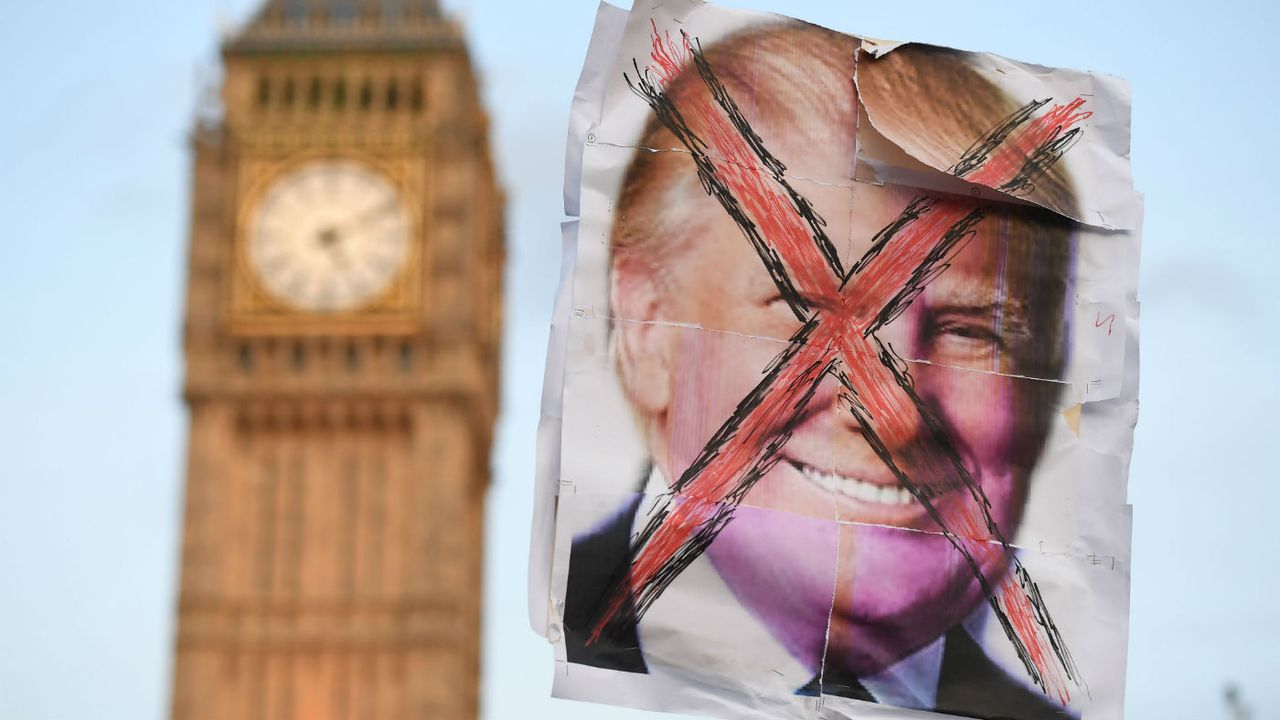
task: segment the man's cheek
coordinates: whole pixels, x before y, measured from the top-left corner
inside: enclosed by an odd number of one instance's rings
[[[1014,430],[1018,421],[1013,379],[983,372],[942,367],[931,367],[922,373],[917,389],[943,421],[962,456],[975,465],[971,470],[995,472],[1002,475],[1011,457]]]
[[[718,429],[733,415],[742,399],[763,379],[763,371],[785,346],[775,341],[697,328],[672,328],[679,334],[673,361],[671,404],[668,426],[668,443],[677,472],[681,472],[692,463]]]
[[[907,619],[909,612],[932,606],[945,591],[953,588],[955,567],[951,559],[953,549],[942,534],[916,532],[902,529],[876,526],[852,526],[842,545],[842,567],[853,572],[852,593],[854,605],[861,617],[882,622],[897,622]]]

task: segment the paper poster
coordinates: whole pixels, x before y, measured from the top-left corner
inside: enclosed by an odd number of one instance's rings
[[[1137,268],[1141,208],[1128,163],[1129,95],[1120,79],[934,46],[862,38],[789,19],[684,1],[601,7],[573,107],[566,167],[564,261],[545,378],[530,576],[530,621],[555,647],[555,695],[565,698],[726,718],[910,717],[932,712],[984,718],[1120,718],[1123,710],[1131,525],[1126,484],[1137,406]]]

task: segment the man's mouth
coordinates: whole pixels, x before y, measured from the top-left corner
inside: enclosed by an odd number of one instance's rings
[[[806,478],[824,490],[865,503],[881,505],[886,507],[911,505],[916,502],[916,497],[906,488],[896,483],[889,484],[873,482],[865,479],[846,475],[829,470],[824,470],[791,460],[787,461]],[[920,485],[917,489],[928,498],[936,497],[941,491],[930,486]]]

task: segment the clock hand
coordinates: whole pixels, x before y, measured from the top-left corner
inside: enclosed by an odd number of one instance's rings
[[[334,260],[335,265],[344,266],[349,265],[347,256],[343,249],[342,242],[343,235],[335,227],[328,227],[321,230],[317,235],[317,241],[320,246],[329,252],[330,255]]]
[[[365,228],[386,214],[395,210],[396,206],[392,200],[385,200],[353,217],[349,218],[332,229],[344,236],[348,236],[348,230],[357,230]]]

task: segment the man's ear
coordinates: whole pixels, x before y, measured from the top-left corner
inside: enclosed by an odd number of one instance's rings
[[[670,326],[653,322],[659,319],[662,299],[656,279],[651,271],[632,268],[615,268],[611,280],[611,306],[614,311],[615,348],[619,378],[631,404],[636,411],[651,417],[666,412],[671,398],[671,371],[674,347]]]

